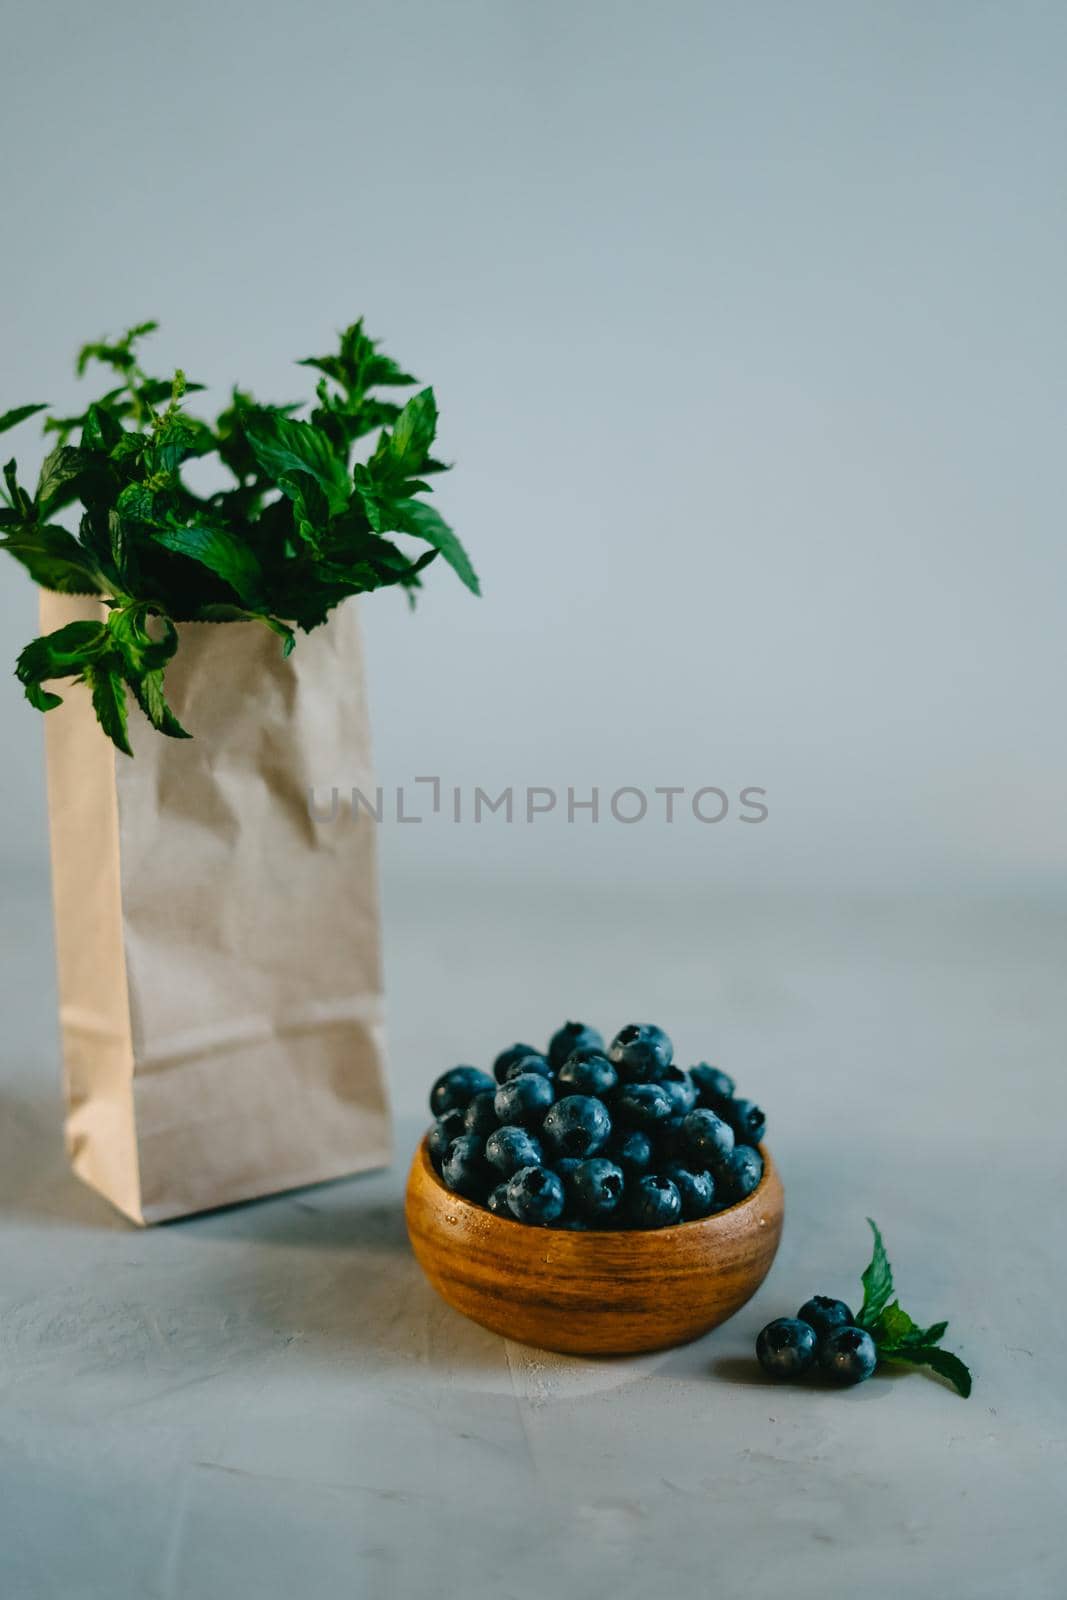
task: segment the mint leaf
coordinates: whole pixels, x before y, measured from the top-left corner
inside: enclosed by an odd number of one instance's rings
[[[24,526],[0,537],[0,547],[22,564],[33,580],[46,590],[71,594],[98,594],[102,592],[102,581],[89,556],[73,535],[60,526],[45,524],[36,526]]]
[[[75,498],[77,481],[81,473],[85,471],[91,459],[88,453],[76,447],[60,444],[51,451],[42,464],[35,497],[39,515],[47,514]]]
[[[873,1258],[863,1274],[864,1298],[857,1322],[869,1332],[877,1348],[879,1359],[930,1368],[951,1382],[962,1396],[967,1397],[971,1391],[971,1375],[960,1359],[939,1347],[948,1325],[944,1320],[923,1329],[901,1306],[898,1299],[889,1299],[893,1293],[893,1276],[880,1231],[872,1219],[868,1219],[874,1238]]]
[[[19,520],[29,522],[34,520],[32,499],[18,483],[16,462],[13,458],[4,465],[3,472],[7,503],[14,512]]]
[[[281,478],[278,485],[293,502],[294,527],[300,538],[316,552],[320,549],[328,530],[331,514],[330,505],[324,492],[314,479],[304,475],[302,479]]]
[[[437,426],[438,414],[433,388],[426,388],[407,402],[396,421],[391,437],[389,450],[398,471],[405,475],[415,475],[420,471],[435,437]]]
[[[112,412],[102,404],[91,404],[88,408],[82,427],[81,447],[83,451],[102,451],[109,454],[120,445],[127,436],[120,422]]]
[[[204,565],[222,579],[251,607],[258,608],[264,592],[264,577],[259,563],[252,551],[232,534],[221,528],[195,526],[153,529],[152,536],[156,542],[172,552],[186,556]]]
[[[0,433],[7,431],[33,415],[47,409],[47,403],[43,404],[31,404],[17,407],[0,414]]]
[[[126,680],[142,710],[157,730],[169,737],[186,740],[191,737],[178,720],[167,703],[164,693],[164,674],[161,669],[146,672],[139,676],[127,674]]]
[[[934,1344],[926,1345],[910,1345],[904,1348],[879,1347],[879,1357],[892,1363],[928,1367],[953,1385],[962,1397],[968,1398],[972,1390],[972,1376],[969,1369],[962,1360],[952,1353]]]
[[[859,1326],[869,1327],[883,1311],[893,1292],[893,1276],[880,1231],[873,1219],[867,1218],[874,1237],[873,1252],[871,1262],[862,1274],[864,1293],[863,1302],[859,1316]]]
[[[903,1344],[909,1341],[916,1342],[913,1335],[923,1332],[907,1313],[902,1310],[897,1301],[893,1301],[882,1313],[867,1325],[878,1344],[883,1342],[893,1345]]]
[[[17,674],[24,683],[30,675],[39,681],[68,675],[73,671],[80,672],[85,662],[94,658],[108,648],[108,631],[104,623],[87,620],[78,620],[65,625],[52,633],[35,640],[22,651],[18,663]]]
[[[938,1343],[947,1330],[947,1322],[941,1322],[922,1329],[894,1300],[868,1328],[879,1346],[895,1347],[932,1345]]]
[[[476,595],[481,595],[480,583],[467,554],[459,539],[432,505],[415,499],[406,499],[396,503],[392,520],[387,520],[387,528],[378,531],[397,531],[409,533],[430,543],[452,567],[465,585]]]
[[[102,728],[118,749],[132,757],[127,730],[128,716],[125,683],[122,675],[115,666],[113,657],[104,657],[102,661],[87,665],[84,676],[91,690],[92,702]]]
[[[327,435],[314,425],[275,413],[258,412],[245,419],[244,430],[257,461],[270,478],[292,497],[291,482],[293,474],[310,476],[322,490],[332,512],[339,513],[347,504],[351,487],[346,466],[336,454]]]
[[[49,635],[38,638],[25,647],[17,659],[16,674],[31,704],[43,711],[53,709],[62,703],[61,697],[42,688],[43,682],[66,677],[81,678],[107,649],[110,635],[105,624],[81,619],[66,625]]]

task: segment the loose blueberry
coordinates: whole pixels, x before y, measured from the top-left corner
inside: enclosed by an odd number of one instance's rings
[[[533,1128],[539,1126],[554,1099],[554,1089],[550,1080],[537,1073],[525,1073],[508,1080],[497,1088],[494,1103],[496,1115],[501,1125],[513,1124]]]
[[[766,1325],[757,1336],[756,1353],[759,1363],[768,1374],[780,1380],[794,1379],[803,1375],[814,1365],[817,1353],[817,1337],[814,1329],[805,1321],[792,1318],[778,1318]]]
[[[430,1094],[430,1107],[435,1117],[439,1117],[449,1110],[456,1109],[464,1110],[475,1094],[494,1088],[493,1078],[473,1066],[462,1065],[451,1069],[443,1074],[435,1081]]]
[[[670,1118],[672,1109],[670,1096],[659,1083],[624,1083],[613,1102],[613,1110],[620,1121],[633,1126],[649,1129]]]
[[[677,1223],[681,1219],[682,1205],[680,1194],[674,1183],[663,1175],[647,1174],[637,1180],[628,1192],[628,1210],[631,1221],[636,1228],[646,1229],[659,1228]]]
[[[557,1092],[560,1097],[571,1094],[590,1095],[600,1097],[610,1094],[618,1085],[618,1072],[602,1051],[591,1049],[581,1049],[571,1054],[561,1066],[557,1075]]]
[[[818,1337],[822,1340],[838,1328],[853,1325],[855,1320],[852,1310],[846,1303],[828,1296],[816,1295],[805,1302],[797,1313],[797,1317],[814,1328]]]
[[[509,1208],[519,1221],[532,1224],[551,1224],[563,1213],[565,1195],[562,1182],[556,1173],[539,1165],[531,1165],[516,1172],[507,1183],[507,1197]]]
[[[850,1385],[866,1380],[874,1373],[878,1362],[877,1349],[871,1336],[866,1330],[851,1326],[837,1328],[820,1342],[819,1353],[820,1366],[833,1381],[841,1385]]]
[[[604,1052],[604,1040],[599,1031],[583,1023],[568,1021],[551,1038],[548,1048],[548,1057],[553,1070],[557,1070],[575,1051],[587,1049]]]
[[[716,1170],[716,1179],[723,1198],[734,1204],[747,1196],[758,1187],[763,1175],[763,1160],[757,1149],[739,1144],[725,1157]]]
[[[700,1169],[714,1169],[731,1154],[735,1145],[735,1135],[729,1124],[709,1109],[699,1108],[685,1116],[682,1131],[686,1146]]]
[[[671,1099],[671,1116],[684,1116],[696,1108],[697,1102],[697,1089],[688,1072],[675,1066],[671,1066],[661,1073],[658,1082]]]
[[[491,1185],[490,1171],[484,1159],[484,1141],[477,1136],[466,1134],[454,1139],[446,1151],[442,1165],[442,1176],[447,1188],[471,1200],[484,1200]]]
[[[436,1120],[429,1131],[427,1142],[429,1153],[434,1166],[439,1171],[449,1144],[466,1132],[465,1111],[455,1107]]]
[[[513,1060],[506,1070],[503,1081],[507,1082],[526,1073],[533,1073],[548,1078],[552,1077],[553,1071],[546,1057],[540,1053],[534,1052]]]
[[[508,1185],[505,1181],[496,1185],[489,1195],[486,1204],[489,1211],[495,1215],[504,1217],[511,1220],[516,1220],[508,1202],[507,1193]]]
[[[531,1056],[539,1054],[536,1047],[521,1043],[516,1043],[503,1051],[496,1057],[493,1067],[494,1077],[499,1084],[506,1080],[509,1068],[515,1061]]]
[[[591,1096],[569,1095],[553,1105],[545,1117],[543,1130],[545,1137],[553,1151],[559,1155],[583,1159],[598,1152],[605,1144],[612,1131],[611,1118],[603,1102]]]
[[[709,1216],[715,1208],[716,1191],[712,1174],[707,1171],[694,1172],[677,1163],[673,1163],[664,1169],[662,1174],[673,1182],[680,1195],[683,1221],[697,1220]]]
[[[524,1128],[514,1125],[506,1125],[490,1133],[486,1141],[485,1153],[487,1160],[508,1179],[521,1168],[543,1163],[543,1155],[540,1143]]]
[[[749,1099],[737,1098],[723,1108],[723,1114],[733,1128],[738,1142],[753,1146],[762,1142],[766,1129],[766,1117],[761,1108]]]
[[[613,1214],[618,1208],[623,1198],[625,1184],[624,1175],[620,1167],[605,1158],[595,1157],[579,1162],[569,1177],[566,1187],[568,1195],[579,1215],[591,1220],[601,1220]]]
[[[673,1046],[667,1034],[657,1026],[630,1024],[619,1031],[608,1050],[610,1060],[615,1064],[623,1081],[644,1081],[659,1077],[672,1062]]]
[[[640,1176],[649,1171],[653,1157],[652,1141],[648,1134],[640,1130],[617,1129],[604,1147],[604,1155],[622,1169],[627,1179]]]
[[[735,1089],[734,1079],[719,1068],[705,1063],[700,1063],[690,1069],[690,1076],[697,1090],[699,1104],[715,1111],[732,1099]]]
[[[466,1132],[477,1135],[484,1139],[499,1126],[494,1107],[496,1088],[489,1090],[485,1090],[475,1095],[468,1103],[464,1116]]]

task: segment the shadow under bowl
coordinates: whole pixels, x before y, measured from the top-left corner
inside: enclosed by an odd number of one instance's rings
[[[780,1240],[784,1210],[783,1188],[769,1153],[761,1147],[765,1171],[759,1187],[746,1199],[711,1217],[657,1230],[571,1230],[529,1226],[496,1215],[448,1190],[434,1169],[424,1140],[415,1154],[408,1180],[405,1211],[413,1252],[433,1286],[451,1306],[490,1330],[516,1341],[558,1352],[585,1355],[627,1354],[670,1347],[690,1341],[727,1320],[755,1293],[770,1269]]]

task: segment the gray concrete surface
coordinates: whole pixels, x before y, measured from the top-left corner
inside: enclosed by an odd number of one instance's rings
[[[1064,1245],[1063,907],[1056,902],[587,896],[570,905],[555,889],[390,884],[388,946],[400,1152],[394,1170],[140,1234],[67,1175],[61,1150],[49,924],[43,884],[33,876],[6,884],[2,920],[0,1090],[0,1591],[7,1600],[224,1600],[484,1594],[503,1600],[685,1594],[740,1598],[950,1596],[955,1600],[1058,1600],[1067,1585],[1067,1402],[1062,1364]],[[564,1359],[508,1344],[453,1315],[428,1289],[406,1247],[400,1204],[405,1160],[419,1132],[421,1094],[436,1070],[579,1011],[610,1023],[649,1013],[674,1025],[680,1050],[723,1059],[766,1101],[789,1200],[786,1237],[771,1279],[731,1324],[682,1351],[609,1363]],[[906,1305],[925,1318],[944,1315],[977,1380],[969,1403],[923,1376],[884,1378],[844,1395],[768,1386],[750,1360],[755,1330],[815,1289],[851,1295],[867,1249],[866,1214],[883,1223]]]

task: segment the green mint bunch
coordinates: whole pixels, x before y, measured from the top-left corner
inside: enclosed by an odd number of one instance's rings
[[[341,334],[338,352],[300,362],[319,373],[315,403],[305,419],[296,405],[264,405],[238,387],[213,422],[188,412],[187,398],[203,389],[178,372],[169,380],[148,376],[141,364],[138,345],[158,325],[146,322],[116,341],[87,344],[77,358],[79,377],[93,364],[109,370],[112,385],[79,416],[46,418],[44,431],[57,436],[32,494],[21,484],[15,460],[6,463],[0,495],[0,544],[40,586],[63,593],[101,597],[107,620],[75,622],[29,644],[17,659],[16,673],[32,706],[46,712],[62,702],[44,683],[67,678],[88,684],[100,725],[119,749],[130,755],[128,695],[161,734],[189,738],[166,702],[165,668],[179,647],[179,621],[258,621],[279,635],[286,656],[295,646],[295,629],[311,631],[349,596],[398,585],[413,603],[424,569],[440,555],[475,595],[479,581],[458,538],[429,500],[431,477],[448,469],[432,455],[438,413],[432,388],[423,388],[404,403],[392,396],[418,382],[381,351],[359,321]],[[213,494],[197,495],[181,476],[186,463],[212,457],[225,469],[227,485]],[[32,403],[0,414],[0,433],[49,408]],[[417,541],[414,550],[396,543],[397,535]]]
[[[868,1218],[874,1239],[872,1259],[861,1277],[865,1296],[856,1323],[871,1335],[881,1361],[931,1369],[952,1384],[962,1397],[968,1397],[973,1386],[970,1370],[958,1357],[940,1346],[948,1325],[944,1320],[925,1328],[917,1324],[901,1307],[894,1295],[893,1275],[880,1231],[872,1219]]]

